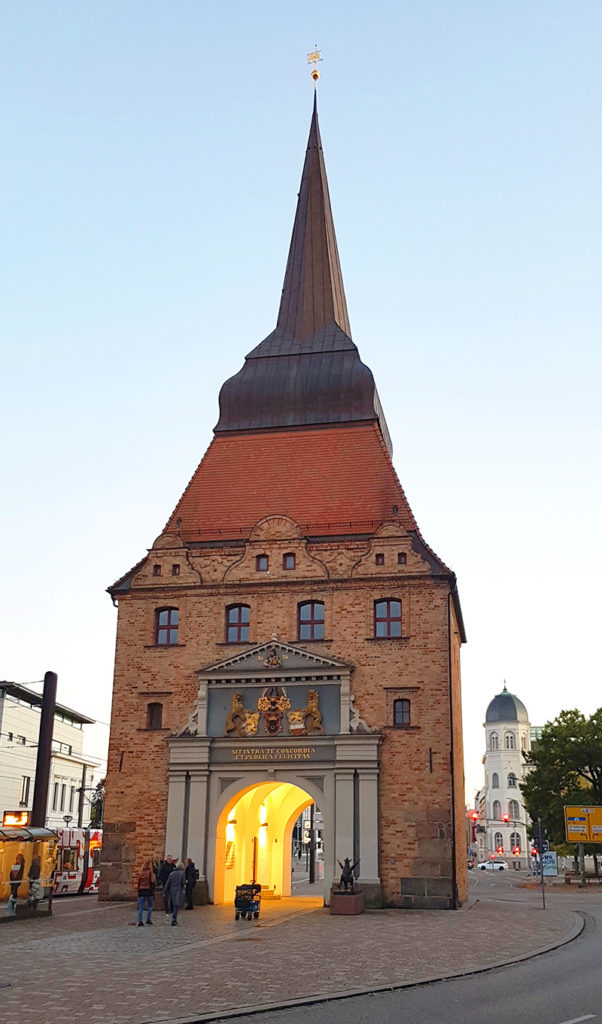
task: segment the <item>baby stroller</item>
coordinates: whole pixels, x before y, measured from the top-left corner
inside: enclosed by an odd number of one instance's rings
[[[236,886],[234,906],[235,906],[235,920],[237,921],[241,918],[250,920],[259,918],[261,897],[261,885],[255,882],[244,884]]]

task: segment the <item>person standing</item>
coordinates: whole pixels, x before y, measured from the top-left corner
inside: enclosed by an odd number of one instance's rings
[[[192,894],[198,877],[198,872],[194,862],[191,858],[187,858],[185,869],[185,891],[186,901],[185,910],[193,910]]]
[[[16,903],[18,895],[19,887],[23,878],[25,863],[23,854],[19,853],[16,856],[15,861],[12,865],[9,877],[10,883],[10,895],[7,904],[7,916],[13,917],[16,916]]]
[[[177,923],[178,911],[184,904],[185,876],[184,865],[180,859],[176,865],[174,870],[169,874],[164,891],[164,901],[166,893],[172,909],[172,916],[171,925],[176,927]]]
[[[28,872],[29,888],[28,902],[36,902],[40,900],[41,885],[40,881],[41,869],[41,861],[40,856],[36,855],[32,858],[31,865]]]
[[[163,892],[163,906],[166,920],[171,910],[169,899],[169,894],[167,888],[166,889],[168,879],[175,867],[175,864],[171,855],[167,855],[165,859],[161,864],[159,872],[158,880]]]
[[[137,892],[138,900],[138,927],[144,927],[143,919],[145,908],[147,912],[146,925],[152,925],[152,916],[154,892],[156,877],[152,869],[152,865],[150,860],[146,860],[143,865],[142,870],[138,878],[138,888]]]

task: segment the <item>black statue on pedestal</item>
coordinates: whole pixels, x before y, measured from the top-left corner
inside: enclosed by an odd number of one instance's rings
[[[354,892],[355,877],[354,874],[355,869],[359,866],[360,861],[358,860],[352,865],[349,858],[345,858],[344,865],[339,860],[338,863],[342,870],[339,885],[339,891],[345,891]]]

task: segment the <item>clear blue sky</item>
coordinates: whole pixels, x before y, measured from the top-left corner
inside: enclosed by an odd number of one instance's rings
[[[126,0],[97,4],[28,2],[5,7],[0,58],[3,152],[0,168],[3,442],[0,456],[3,553],[0,677],[25,682],[40,679],[48,667],[59,673],[59,700],[108,722],[116,614],[104,589],[139,559],[160,531],[212,437],[220,385],[274,326],[311,111],[312,86],[304,56],[317,43],[323,51],[318,107],[354,340],[375,374],[393,439],[396,467],[426,540],[457,573],[469,640],[463,659],[467,791],[470,797],[482,782],[483,712],[505,679],[539,725],[570,705],[591,712],[600,702],[601,340],[602,3],[444,0],[308,4]],[[89,753],[101,753],[107,730],[96,730]]]

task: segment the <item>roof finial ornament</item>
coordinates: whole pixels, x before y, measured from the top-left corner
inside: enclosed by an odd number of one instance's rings
[[[314,87],[317,88],[317,83],[320,76],[320,73],[317,68],[317,63],[323,60],[320,55],[320,51],[318,49],[316,43],[314,52],[307,53],[307,63],[310,63],[314,65],[311,75],[314,82]]]

